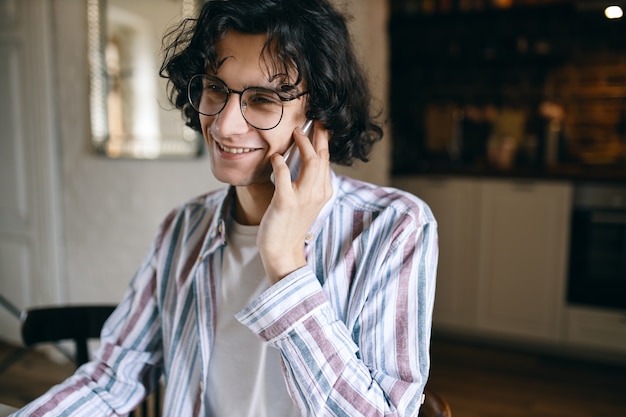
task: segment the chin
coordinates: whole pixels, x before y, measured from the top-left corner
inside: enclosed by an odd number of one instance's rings
[[[223,183],[238,187],[243,187],[253,185],[257,185],[271,183],[269,174],[263,175],[258,174],[250,176],[245,176],[240,173],[242,172],[232,172],[228,173],[223,170],[219,170],[213,169],[212,172],[215,178],[219,181]]]

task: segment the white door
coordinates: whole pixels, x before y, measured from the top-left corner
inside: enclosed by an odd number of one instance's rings
[[[19,310],[29,306],[57,303],[63,300],[64,291],[61,284],[60,207],[57,143],[53,99],[53,37],[50,4],[50,0],[0,0],[0,295]],[[4,302],[0,307],[0,339],[19,342],[19,321]]]

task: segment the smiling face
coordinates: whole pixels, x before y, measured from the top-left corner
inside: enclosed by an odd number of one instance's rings
[[[213,175],[220,181],[239,187],[257,184],[267,185],[272,170],[269,158],[275,153],[284,153],[292,141],[293,130],[305,124],[306,95],[291,101],[283,101],[284,109],[282,119],[276,127],[270,130],[258,130],[247,123],[242,114],[240,106],[240,94],[231,93],[223,110],[215,116],[200,115],[200,123],[210,157]],[[266,35],[247,34],[231,31],[216,46],[220,64],[216,73],[207,74],[221,79],[231,90],[241,91],[249,87],[264,87],[280,92],[285,90],[289,81],[285,82],[285,77],[268,73],[268,66],[262,56]],[[302,85],[298,85],[291,94],[304,91]]]

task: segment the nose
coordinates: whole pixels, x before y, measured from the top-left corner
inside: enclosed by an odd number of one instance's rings
[[[235,93],[231,93],[228,98],[225,106],[220,113],[217,114],[213,123],[216,131],[223,137],[246,133],[250,127],[241,112],[240,103],[241,98],[239,94]]]

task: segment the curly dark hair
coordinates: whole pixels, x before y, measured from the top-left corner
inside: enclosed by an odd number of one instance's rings
[[[332,137],[329,146],[331,163],[351,166],[356,158],[366,162],[374,143],[382,139],[383,131],[371,111],[371,95],[364,72],[355,55],[347,24],[347,18],[336,10],[325,0],[212,0],[204,3],[197,18],[184,20],[163,38],[164,58],[159,74],[168,80],[169,99],[182,113],[187,125],[200,132],[199,115],[187,101],[187,84],[193,75],[217,70],[218,64],[217,60],[216,45],[229,30],[245,33],[267,35],[265,49],[271,51],[270,63],[278,74],[296,74],[296,84],[304,81],[309,94],[307,118],[321,121]]]

